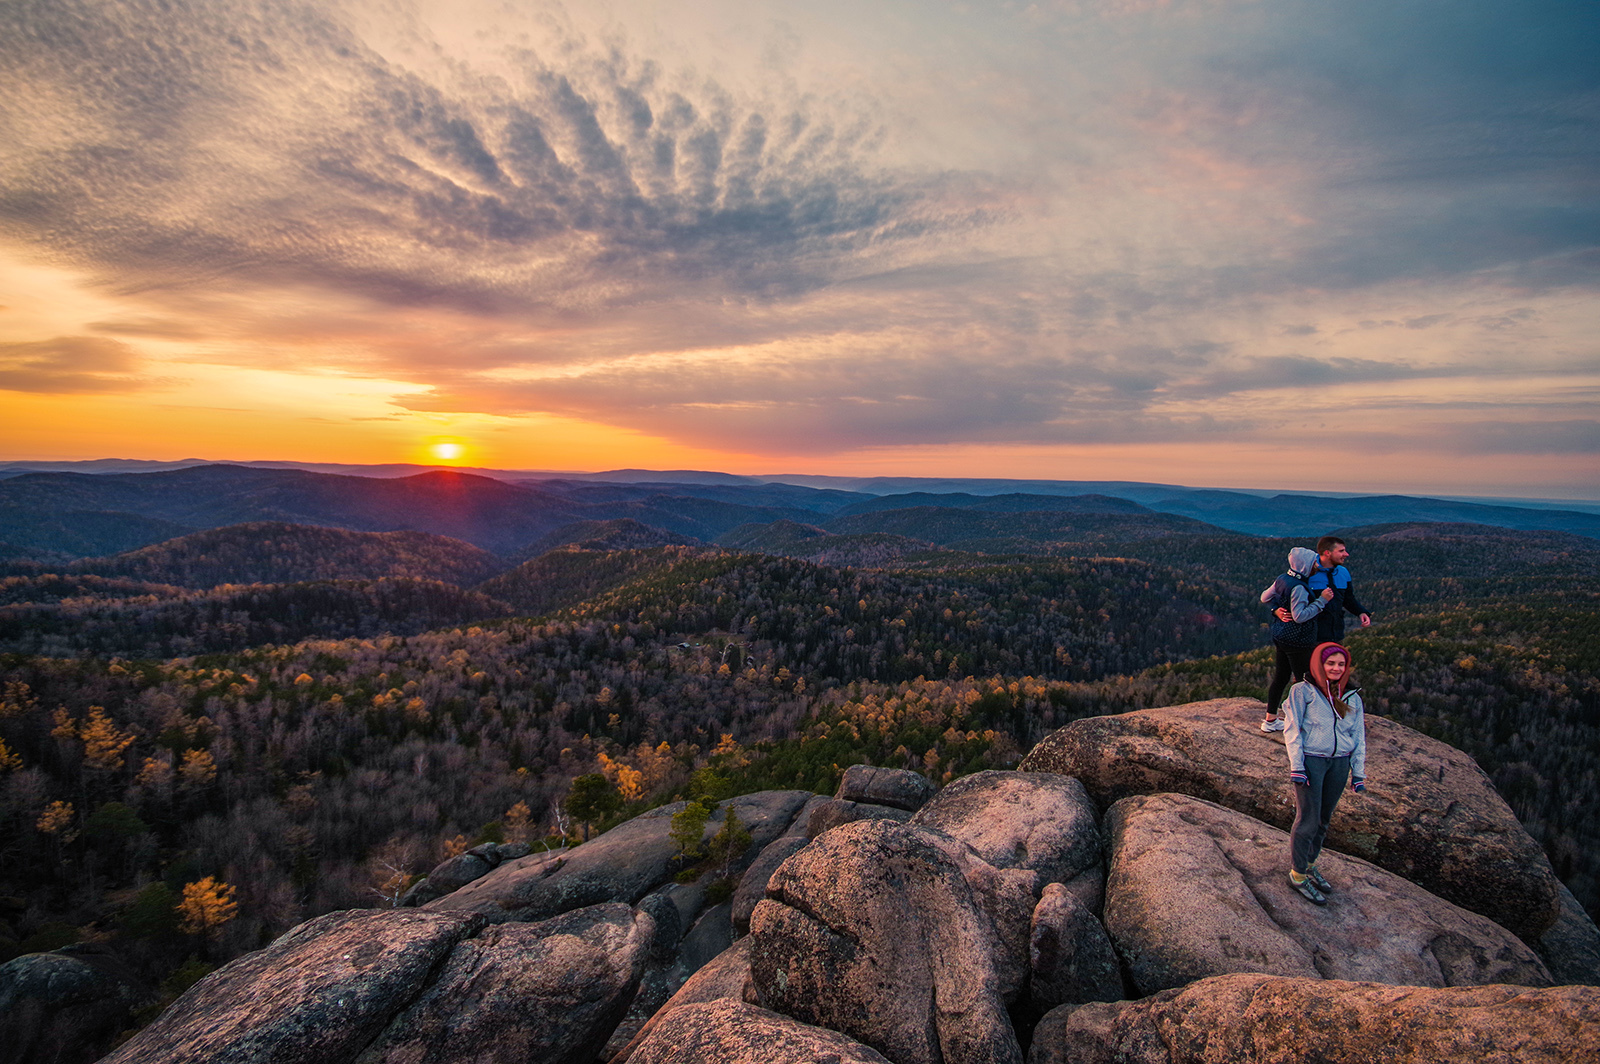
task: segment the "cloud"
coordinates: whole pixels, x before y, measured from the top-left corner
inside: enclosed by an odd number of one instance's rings
[[[17,5],[0,19],[0,67],[14,71],[4,86],[40,108],[12,114],[8,161],[0,166],[0,224],[26,239],[44,239],[134,286],[320,284],[394,306],[445,305],[480,314],[552,318],[665,299],[776,298],[803,292],[893,259],[895,249],[950,228],[981,224],[985,208],[972,182],[954,173],[897,173],[874,160],[871,111],[812,100],[739,99],[719,87],[571,39],[502,50],[503,77],[488,78],[445,69],[422,73],[392,64],[319,9],[247,2],[75,4]]]
[[[72,394],[130,390],[145,385],[134,373],[138,364],[127,345],[103,337],[61,337],[39,342],[0,342],[0,389],[33,393]]]
[[[13,328],[8,374],[79,390],[132,386],[134,352],[261,369],[354,375],[394,384],[401,411],[572,416],[749,454],[966,443],[1163,442],[1264,437],[1283,421],[1274,390],[1365,390],[1407,403],[1437,384],[1511,425],[1544,412],[1498,406],[1496,364],[1593,375],[1588,316],[1600,259],[1600,74],[1584,47],[1599,16],[1579,4],[1488,2],[1440,19],[1436,4],[1355,0],[1343,5],[1194,2],[1061,3],[1021,13],[913,2],[852,11],[705,0],[662,20],[654,5],[617,0],[614,9],[462,2],[441,15],[421,0],[270,4],[264,0],[23,0],[0,8],[0,236],[83,271],[97,294],[123,301],[69,328]],[[123,346],[123,369],[91,368],[29,346],[54,333]],[[1510,428],[1483,437],[1521,447]]]
[[[1600,421],[1589,419],[1569,419],[1556,421],[1522,422],[1488,420],[1457,428],[1451,435],[1452,446],[1466,453],[1481,454],[1569,455],[1600,455]]]

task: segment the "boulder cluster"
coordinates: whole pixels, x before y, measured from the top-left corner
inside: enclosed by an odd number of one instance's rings
[[[204,979],[107,1062],[291,1062],[298,1064],[527,1064],[808,1064],[821,1061],[926,1064],[1437,1061],[1459,1055],[1527,1062],[1600,1059],[1600,935],[1476,764],[1456,749],[1369,715],[1368,792],[1342,800],[1320,868],[1334,886],[1326,907],[1312,906],[1286,883],[1290,801],[1281,736],[1256,731],[1261,703],[1233,698],[1079,721],[1047,737],[1014,771],[977,773],[938,789],[916,772],[854,765],[833,798],[780,790],[728,800],[704,829],[709,840],[731,811],[754,839],[730,870],[741,877],[732,898],[713,905],[701,885],[674,881],[682,861],[669,829],[680,804],[656,809],[570,850],[537,853],[491,846],[446,861],[393,909],[338,912],[312,920]],[[0,1002],[25,1003],[0,969]]]

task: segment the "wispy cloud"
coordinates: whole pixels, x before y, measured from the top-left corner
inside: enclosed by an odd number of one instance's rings
[[[138,362],[124,343],[99,337],[59,337],[37,342],[0,342],[0,389],[26,392],[68,394],[129,390],[145,384],[135,374]]]

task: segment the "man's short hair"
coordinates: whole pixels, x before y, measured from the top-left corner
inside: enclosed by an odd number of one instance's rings
[[[1325,535],[1319,539],[1316,546],[1316,550],[1318,554],[1324,553],[1336,546],[1346,546],[1345,542],[1342,538],[1331,535]]]

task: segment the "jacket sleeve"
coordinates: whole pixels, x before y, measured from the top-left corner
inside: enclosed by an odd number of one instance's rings
[[[1352,692],[1347,701],[1357,718],[1357,723],[1354,748],[1350,761],[1351,782],[1354,789],[1364,792],[1366,775],[1365,767],[1366,745],[1366,737],[1364,713],[1364,705],[1358,693]]]
[[[1304,681],[1292,685],[1286,705],[1284,736],[1285,749],[1288,757],[1291,780],[1298,783],[1306,783],[1303,749],[1301,745],[1301,723],[1306,710],[1307,698],[1305,689],[1306,685]]]
[[[1304,585],[1297,583],[1291,590],[1290,614],[1293,620],[1298,623],[1310,620],[1318,615],[1322,610],[1326,602],[1321,598],[1312,599],[1308,590]]]
[[[1344,606],[1347,612],[1356,616],[1370,612],[1357,601],[1352,580],[1347,586],[1344,593]]]
[[[1278,586],[1276,579],[1260,594],[1260,603],[1267,604],[1271,601]]]

